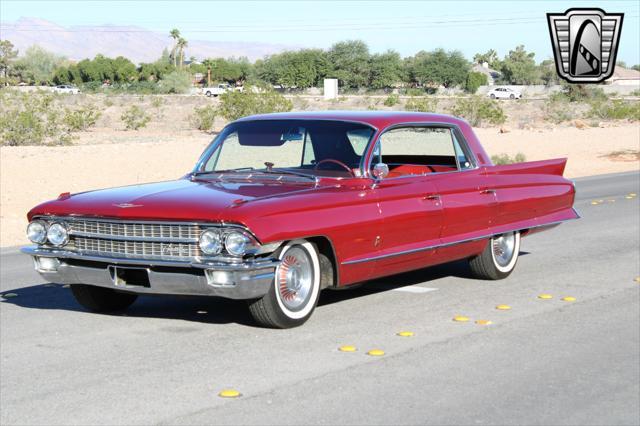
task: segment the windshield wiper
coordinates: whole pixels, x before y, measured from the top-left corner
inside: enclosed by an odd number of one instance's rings
[[[222,170],[202,171],[197,172],[193,172],[191,175],[192,177],[197,176],[212,174],[225,173],[235,173],[245,171],[251,171],[255,169],[252,167],[242,167],[240,168]]]
[[[277,168],[273,168],[269,169],[261,170],[256,171],[260,173],[273,174],[286,174],[293,175],[301,177],[309,178],[313,180],[317,180],[315,176],[300,172],[297,172],[285,169]]]

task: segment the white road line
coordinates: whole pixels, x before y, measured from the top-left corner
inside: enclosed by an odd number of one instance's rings
[[[392,291],[397,291],[401,292],[414,293],[418,294],[430,292],[439,290],[437,289],[439,288],[432,288],[417,286],[403,286],[405,287],[400,287],[392,289]]]

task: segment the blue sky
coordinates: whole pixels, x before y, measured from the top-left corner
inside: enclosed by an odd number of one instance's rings
[[[189,40],[241,41],[256,41],[300,47],[317,47],[326,48],[336,41],[347,39],[363,39],[375,53],[393,48],[406,57],[420,50],[431,50],[438,47],[461,50],[470,59],[475,53],[493,48],[502,56],[518,44],[524,44],[527,49],[535,52],[537,61],[552,57],[545,12],[562,12],[571,7],[599,7],[608,12],[624,12],[625,16],[618,57],[629,65],[640,63],[640,4],[637,0],[576,2],[562,1],[466,1],[462,2],[420,1],[265,1],[171,1],[153,0],[137,1],[119,0],[49,1],[1,0],[0,5],[0,18],[3,22],[14,21],[21,17],[34,17],[52,21],[64,26],[91,25],[137,26],[163,32],[177,26]]]

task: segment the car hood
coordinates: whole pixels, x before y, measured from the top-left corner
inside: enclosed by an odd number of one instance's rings
[[[225,210],[235,205],[239,205],[253,200],[274,197],[315,189],[315,182],[283,181],[232,181],[179,179],[172,181],[113,188],[68,195],[63,194],[57,199],[41,204],[30,211],[28,217],[44,215],[102,217],[138,220],[162,220],[213,221],[220,220]]]

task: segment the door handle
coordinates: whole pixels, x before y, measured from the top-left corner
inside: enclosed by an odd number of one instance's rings
[[[481,191],[481,194],[496,194],[496,190],[494,189],[485,189]]]
[[[423,198],[423,200],[430,200],[439,201],[441,197],[437,194],[428,194],[430,195],[425,195]]]

